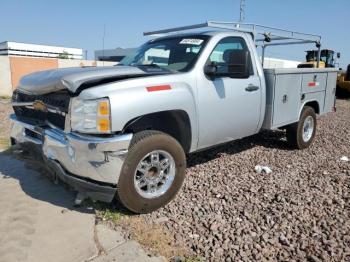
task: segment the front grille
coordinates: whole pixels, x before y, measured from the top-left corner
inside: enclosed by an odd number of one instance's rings
[[[65,124],[65,116],[57,113],[40,111],[30,108],[23,106],[15,106],[14,109],[17,118],[36,125],[44,125],[48,122],[57,127],[64,130]],[[41,101],[46,105],[55,107],[60,111],[66,114],[68,112],[70,97],[68,92],[59,92],[43,95],[30,95],[15,91],[13,97],[13,102],[28,102]]]
[[[49,94],[41,95],[30,95],[15,91],[14,93],[14,97],[16,102],[26,102],[41,101],[46,104],[49,105],[54,106],[61,109],[62,112],[68,112],[69,103],[70,99],[69,93],[65,91],[63,92],[58,92]]]

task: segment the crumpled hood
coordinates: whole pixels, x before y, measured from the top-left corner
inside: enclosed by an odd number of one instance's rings
[[[24,76],[20,81],[18,88],[19,90],[29,94],[37,95],[41,95],[66,89],[73,93],[75,93],[82,84],[95,83],[105,80],[117,81],[119,78],[123,78],[148,75],[155,75],[155,73],[149,73],[136,67],[126,66],[113,66],[111,67],[96,67],[74,68],[69,68],[41,71]]]

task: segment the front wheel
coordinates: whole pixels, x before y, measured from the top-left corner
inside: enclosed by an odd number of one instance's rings
[[[177,140],[167,134],[156,131],[144,131],[135,134],[131,142],[130,148],[124,163],[122,169],[118,183],[118,197],[122,204],[128,209],[137,213],[148,213],[157,209],[165,205],[174,198],[181,187],[183,183],[185,175],[186,161],[184,150]]]
[[[299,149],[304,149],[309,147],[312,143],[315,137],[317,124],[315,111],[312,107],[306,106],[302,110],[299,122],[292,124],[288,126],[286,131],[287,139],[288,143],[294,148]]]

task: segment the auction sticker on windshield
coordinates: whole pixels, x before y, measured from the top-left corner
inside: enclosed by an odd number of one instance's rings
[[[200,45],[202,44],[204,40],[200,39],[184,39],[179,43],[182,44],[189,44],[196,45]]]

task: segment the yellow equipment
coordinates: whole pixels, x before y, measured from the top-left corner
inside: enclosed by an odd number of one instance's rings
[[[320,57],[319,68],[334,68],[335,66],[335,61],[336,61],[334,57],[335,53],[335,51],[327,49],[321,50]],[[317,60],[318,50],[310,50],[306,51],[306,62],[302,63],[298,65],[298,68],[316,68],[317,66]],[[337,53],[337,58],[340,58],[340,53]]]
[[[338,76],[337,83],[337,93],[341,95],[345,95],[345,93],[350,94],[350,64],[349,64],[346,71],[342,71]]]
[[[343,71],[338,74],[337,83],[337,95],[343,96],[350,95],[350,64],[349,64],[346,71]],[[340,53],[337,54],[335,59],[335,51],[326,49],[320,51],[320,57],[319,68],[335,68],[337,64],[335,60],[340,58]],[[317,68],[317,60],[318,50],[310,50],[306,52],[306,62],[299,64],[298,68]]]

